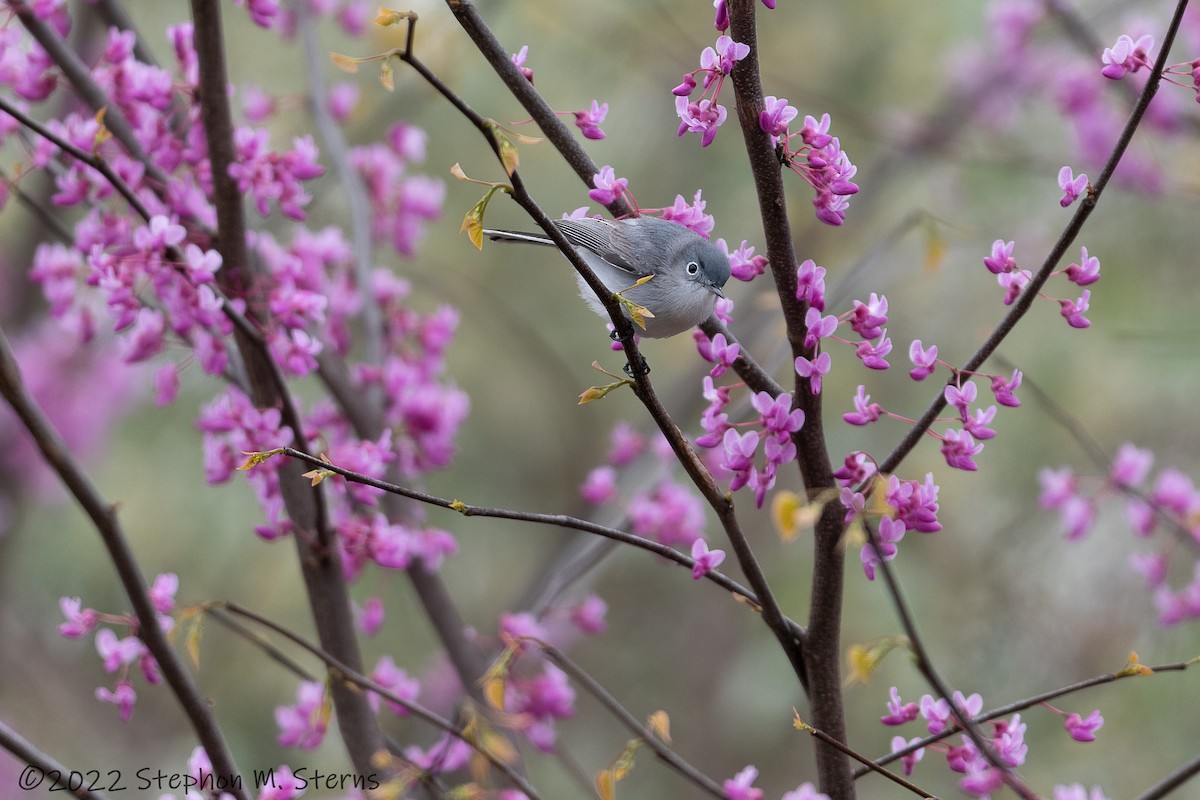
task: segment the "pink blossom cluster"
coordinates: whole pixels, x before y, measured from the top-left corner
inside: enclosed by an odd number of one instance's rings
[[[1033,277],[1033,273],[1027,269],[1019,268],[1013,254],[1015,242],[998,240],[993,243],[991,254],[983,259],[984,266],[996,276],[1001,287],[1005,290],[1003,302],[1009,306],[1017,299]],[[1082,247],[1079,261],[1071,263],[1067,268],[1055,273],[1064,275],[1068,281],[1082,287],[1095,283],[1100,279],[1100,261],[1088,253],[1087,247]],[[1076,328],[1087,328],[1092,324],[1084,315],[1090,306],[1091,289],[1084,289],[1077,299],[1060,299],[1050,298],[1060,306],[1060,313],[1070,326]],[[1065,191],[1063,204],[1068,205],[1079,192],[1078,186],[1079,180],[1070,175],[1069,167],[1064,167],[1059,182]],[[1086,175],[1081,175],[1082,183],[1086,186]],[[1048,297],[1043,292],[1039,296]]]
[[[629,467],[646,455],[660,465],[672,463],[672,451],[660,434],[651,440],[636,431],[626,423],[618,423],[612,430],[606,464],[590,471],[580,489],[581,495],[589,504],[598,506],[619,503],[627,515],[630,528],[635,534],[669,546],[691,548],[696,541],[703,540],[704,507],[692,488],[666,473],[645,487],[640,487],[630,495],[618,487],[619,471]]]
[[[972,51],[960,51],[951,67],[960,78],[962,96],[980,95],[976,113],[989,127],[1019,128],[1021,111],[1030,107],[1029,97],[1044,97],[1053,102],[1069,124],[1074,137],[1075,160],[1095,169],[1103,165],[1118,138],[1127,112],[1127,95],[1109,90],[1108,80],[1139,73],[1135,79],[1148,75],[1153,37],[1121,35],[1114,45],[1094,54],[1075,54],[1039,33],[1039,26],[1055,24],[1044,5],[1023,0],[1009,0],[990,6],[988,31],[991,37]],[[1148,194],[1162,193],[1165,181],[1161,166],[1151,153],[1159,144],[1147,144],[1144,138],[1125,153],[1113,178]],[[1180,125],[1183,105],[1172,92],[1159,92],[1148,110],[1145,129],[1167,136],[1179,136],[1187,126]],[[1140,12],[1129,12],[1127,19],[1129,27],[1142,27],[1145,23]],[[1192,64],[1184,63],[1175,68],[1191,82]]]
[[[888,510],[878,518],[873,542],[867,541],[860,550],[860,560],[868,580],[874,580],[876,567],[882,562],[894,560],[898,553],[898,545],[908,531],[923,533],[937,533],[942,527],[937,516],[939,509],[938,497],[940,488],[934,481],[932,473],[927,473],[923,482],[902,479],[893,474],[881,485],[878,480],[873,481],[872,491],[884,491],[884,502]],[[839,499],[846,511],[845,520],[848,524],[857,518],[865,518],[868,506],[866,495],[855,487],[864,486],[878,474],[875,465],[864,453],[857,452],[847,455],[842,466],[833,473],[841,489]]]
[[[909,739],[896,735],[892,741],[892,753],[907,751],[900,758],[904,773],[910,776],[927,749],[942,752],[950,769],[963,775],[958,786],[972,797],[985,798],[1003,786],[1003,773],[982,754],[968,735],[962,733],[959,744],[944,745],[941,741],[914,748],[923,741],[920,737]],[[891,687],[888,713],[880,719],[887,726],[899,726],[919,719],[924,719],[929,736],[940,736],[955,727],[962,728],[961,720],[977,717],[983,709],[983,699],[978,693],[967,697],[956,690],[950,700],[923,695],[918,702],[903,702],[896,687]],[[994,719],[980,725],[981,732],[985,730],[984,725],[990,725],[987,741],[1000,761],[1009,768],[1021,767],[1028,756],[1028,746],[1025,740],[1026,725],[1018,712],[1008,719]],[[1083,718],[1074,713],[1066,713],[1043,703],[1047,709],[1064,717],[1064,728],[1074,741],[1091,742],[1104,721],[1098,710]]]
[[[406,123],[396,123],[389,130],[384,141],[363,145],[353,149],[349,156],[350,164],[360,175],[367,189],[371,212],[371,230],[376,243],[392,247],[397,252],[406,256],[413,256],[423,239],[426,224],[440,217],[445,195],[445,181],[414,172],[412,168],[425,159],[426,133]]]
[[[94,644],[105,672],[117,676],[112,686],[99,686],[94,693],[98,700],[115,705],[122,720],[129,721],[137,699],[137,694],[132,680],[131,667],[136,664],[145,681],[152,686],[162,681],[158,664],[138,635],[138,620],[131,614],[110,614],[83,607],[81,597],[61,597],[59,606],[66,621],[58,625],[59,634],[68,638],[82,638],[95,631]],[[165,633],[173,628],[175,621],[172,615],[180,579],[173,573],[164,573],[157,576],[147,592],[157,614],[158,625]],[[101,623],[124,628],[129,633],[122,637],[111,627],[99,627]]]
[[[843,224],[850,197],[858,192],[859,188],[852,180],[858,170],[841,146],[838,138],[830,135],[831,120],[829,114],[823,114],[820,120],[806,115],[800,130],[793,133],[789,132],[790,125],[799,112],[783,98],[767,95],[759,120],[760,128],[768,134],[787,167],[811,185],[816,193],[812,201],[817,218],[827,224],[837,226]],[[800,145],[794,146],[793,141],[799,139]]]
[[[1119,496],[1123,502],[1126,519],[1135,538],[1148,541],[1161,531],[1166,540],[1152,551],[1134,553],[1130,558],[1131,567],[1142,576],[1158,610],[1160,625],[1171,626],[1200,617],[1200,557],[1196,556],[1200,535],[1200,493],[1186,474],[1174,468],[1165,468],[1146,486],[1155,459],[1152,452],[1126,443],[1119,448],[1106,477],[1089,479],[1068,468],[1044,469],[1038,474],[1042,489],[1039,501],[1041,507],[1058,511],[1064,531],[1071,541],[1086,537],[1094,525],[1101,505],[1110,496]],[[1190,543],[1192,547],[1179,547],[1180,543]]]
[[[675,96],[676,112],[681,121],[678,130],[679,137],[689,132],[698,134],[701,138],[701,146],[706,147],[712,143],[720,126],[724,123],[728,115],[727,109],[717,101],[725,80],[737,62],[749,56],[750,46],[734,41],[729,35],[720,35],[713,46],[703,49],[700,59],[700,68],[685,74],[681,83],[671,91]],[[700,96],[695,99],[691,96],[698,84],[702,84]]]

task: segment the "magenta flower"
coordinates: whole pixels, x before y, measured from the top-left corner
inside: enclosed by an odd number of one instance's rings
[[[116,705],[119,710],[119,715],[122,721],[128,721],[131,717],[137,696],[133,686],[128,680],[119,680],[115,685],[114,689],[110,690],[105,687],[98,687],[94,693],[98,700]]]
[[[726,250],[729,257],[732,277],[742,281],[747,282],[764,273],[769,261],[765,255],[754,255],[755,247],[748,245],[747,241],[743,240],[739,248],[733,251],[729,250],[724,239],[718,239],[717,244]]]
[[[1135,487],[1143,481],[1148,473],[1153,463],[1154,456],[1153,452],[1147,449],[1140,449],[1129,443],[1124,443],[1119,448],[1109,472],[1109,479],[1119,487],[1129,489]]]
[[[838,318],[833,315],[821,316],[820,310],[814,305],[810,305],[806,313],[805,322],[807,331],[803,346],[811,349],[816,347],[820,339],[831,336],[836,330],[838,326]]]
[[[1080,742],[1091,742],[1095,740],[1095,733],[1104,723],[1104,719],[1097,708],[1085,719],[1076,713],[1071,713],[1066,716],[1064,726],[1073,740]]]
[[[359,629],[367,636],[375,636],[380,630],[385,619],[385,606],[382,599],[376,595],[365,599],[361,607],[356,609],[356,617]]]
[[[628,179],[616,177],[614,169],[610,166],[606,165],[600,168],[600,172],[593,176],[593,184],[595,188],[589,190],[588,195],[594,201],[604,206],[615,202],[626,191],[628,184]]]
[[[616,473],[612,467],[602,466],[590,471],[584,483],[580,488],[580,494],[587,503],[594,505],[598,505],[610,502],[617,498]]]
[[[704,539],[698,537],[692,544],[691,553],[694,563],[692,569],[692,576],[694,580],[700,580],[710,571],[717,568],[725,559],[726,553],[721,549],[710,550]]]
[[[823,376],[829,373],[832,363],[832,358],[828,352],[821,352],[814,361],[800,355],[795,359],[794,366],[798,375],[809,380],[811,392],[815,395],[821,393]]]
[[[1019,369],[1014,369],[1011,376],[1007,381],[1000,374],[992,378],[991,389],[997,402],[1007,407],[1020,407],[1020,401],[1014,393],[1021,383],[1024,375]]]
[[[527,59],[529,49],[527,45],[523,45],[518,52],[509,58],[512,62],[529,82],[533,84],[533,70],[524,66]]]
[[[919,748],[901,757],[901,763],[905,775],[911,775],[917,762],[921,760],[924,754],[925,748]],[[891,741],[891,748],[893,753],[897,752],[921,741],[920,737],[916,737],[910,740],[906,740],[903,736],[894,736]]]
[[[409,676],[405,670],[397,666],[391,656],[385,656],[379,659],[370,676],[373,681],[403,700],[411,702],[416,700],[420,692],[420,684],[418,680]],[[368,701],[373,710],[377,712],[382,700],[395,715],[404,716],[409,715],[409,709],[403,705],[389,699],[385,699],[374,693],[368,693]]]
[[[116,672],[123,667],[135,663],[141,656],[144,651],[144,646],[139,638],[131,635],[119,639],[109,627],[97,631],[95,638],[95,646],[102,660],[105,671],[111,673]]]
[[[867,368],[878,370],[887,370],[890,366],[885,357],[892,351],[892,342],[886,335],[886,329],[881,332],[878,344],[867,341],[860,342],[856,347],[855,353]]]
[[[797,267],[797,282],[796,299],[807,303],[818,311],[823,311],[825,307],[825,278],[826,268],[814,264],[813,259],[807,259]]]
[[[915,368],[909,371],[909,376],[916,381],[922,381],[936,370],[938,350],[937,345],[931,345],[928,349],[924,348],[921,340],[917,339],[912,342],[909,349],[909,357]]]
[[[974,460],[974,456],[978,455],[985,446],[981,443],[976,443],[971,434],[965,431],[950,429],[944,435],[941,451],[949,467],[969,471],[976,471],[978,467]]]
[[[1065,271],[1068,279],[1080,286],[1087,286],[1099,280],[1100,263],[1096,257],[1089,255],[1086,247],[1082,247],[1080,262],[1070,264]]]
[[[603,632],[606,627],[605,617],[607,610],[607,605],[601,597],[593,594],[588,596],[577,606],[571,610],[570,615],[571,620],[582,632],[590,634],[598,634]]]
[[[886,296],[881,297],[872,291],[867,304],[855,299],[853,303],[853,311],[849,320],[851,328],[863,339],[874,339],[880,336],[884,326],[887,322],[888,302]]]
[[[297,689],[297,703],[290,706],[278,706],[275,710],[275,718],[280,731],[277,740],[278,744],[285,747],[297,747],[303,750],[313,750],[321,744],[327,729],[327,721],[322,711],[324,696],[323,684],[313,681],[302,681]]]
[[[1090,290],[1085,289],[1077,300],[1060,300],[1060,313],[1072,328],[1084,329],[1090,327],[1091,323],[1084,315],[1090,305]]]
[[[179,578],[174,572],[158,574],[148,592],[149,597],[156,610],[161,614],[170,614],[175,604],[175,597],[179,584]]]
[[[995,275],[1014,271],[1017,267],[1016,263],[1012,256],[1012,252],[1015,244],[1013,241],[1005,242],[997,238],[992,246],[991,256],[983,258],[984,266]]]
[[[697,190],[693,197],[693,201],[690,205],[682,196],[677,194],[672,206],[663,208],[660,214],[661,218],[675,222],[699,234],[708,239],[715,225],[714,217],[704,212],[707,204],[702,198],[702,190]]]
[[[762,130],[770,135],[772,146],[776,144],[779,138],[786,135],[789,124],[798,116],[798,110],[789,104],[785,98],[778,98],[774,96],[766,96],[764,100],[764,110],[760,112],[759,123]]]
[[[81,637],[95,628],[98,622],[98,613],[92,609],[81,609],[81,599],[77,597],[62,597],[59,602],[60,608],[67,621],[59,624],[58,629],[59,634],[68,638],[77,638]]]
[[[878,420],[884,411],[879,404],[870,402],[870,397],[865,390],[865,386],[860,384],[854,397],[855,411],[843,414],[843,420],[852,425],[864,426]]]
[[[973,381],[969,381],[961,387],[953,385],[947,385],[943,391],[944,396],[948,404],[958,410],[960,419],[965,422],[969,418],[970,404],[976,400],[977,394],[977,388]]]
[[[1071,205],[1080,195],[1088,185],[1088,177],[1085,172],[1075,177],[1070,166],[1063,166],[1060,170],[1058,176],[1058,183],[1064,192],[1059,204],[1064,208]]]
[[[763,790],[751,786],[758,776],[758,771],[754,766],[749,765],[735,775],[734,779],[726,779],[723,783],[723,789],[726,800],[763,800]]]
[[[873,581],[875,577],[875,569],[881,562],[893,560],[898,552],[898,544],[903,538],[906,531],[906,525],[901,521],[885,516],[880,519],[875,543],[868,541],[861,547],[860,558],[867,579]]]
[[[1109,79],[1118,80],[1128,73],[1134,73],[1144,67],[1150,68],[1149,51],[1153,48],[1154,40],[1151,35],[1143,35],[1135,41],[1128,35],[1121,34],[1112,48],[1105,48],[1102,57],[1103,68],[1100,73]]]
[[[603,123],[608,111],[608,103],[599,104],[596,100],[592,100],[590,108],[573,112],[576,125],[587,139],[600,140],[605,138],[605,133],[598,127]]]
[[[717,133],[717,129],[724,123],[727,117],[727,111],[725,107],[719,104],[715,105],[712,100],[705,98],[697,102],[691,102],[685,97],[676,97],[676,113],[682,119],[676,135],[681,136],[688,132],[700,134],[702,147],[707,147],[714,139]]]
[[[918,704],[914,702],[902,703],[897,687],[892,686],[890,690],[890,699],[887,704],[888,714],[882,717],[881,722],[886,725],[892,726],[904,724],[917,718],[920,712]]]

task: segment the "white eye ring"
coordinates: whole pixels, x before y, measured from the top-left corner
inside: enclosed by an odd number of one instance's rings
[[[686,271],[689,276],[694,276],[698,274],[700,270],[699,264],[695,261],[689,261],[686,266]]]

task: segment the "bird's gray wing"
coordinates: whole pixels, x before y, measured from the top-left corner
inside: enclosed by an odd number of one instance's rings
[[[586,218],[554,220],[554,224],[559,228],[567,239],[577,246],[586,248],[615,268],[634,276],[641,274],[635,265],[639,260],[631,248],[627,239],[616,222],[602,219]]]

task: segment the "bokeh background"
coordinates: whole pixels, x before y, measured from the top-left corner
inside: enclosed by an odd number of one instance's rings
[[[1060,165],[1097,175],[1059,109],[1059,77],[1070,71],[1091,75],[1121,121],[1131,104],[1130,86],[1099,77],[1099,51],[1085,52],[1049,17],[1034,33],[1042,59],[997,69],[989,4],[944,0],[919,4],[809,2],[759,10],[764,86],[808,114],[830,113],[862,187],[841,229],[814,222],[807,186],[788,178],[797,253],[826,267],[837,313],[874,290],[890,300],[893,370],[870,374],[842,347],[825,385],[831,453],[887,453],[906,429],[894,420],[857,430],[839,421],[859,383],[890,411],[917,417],[940,385],[908,381],[905,353],[912,338],[939,344],[942,359],[961,364],[1002,315],[1001,291],[980,263],[995,238],[1016,239],[1018,263],[1035,269],[1074,211],[1058,207]],[[1183,660],[1200,652],[1196,622],[1165,629],[1128,556],[1164,543],[1132,540],[1119,504],[1109,504],[1085,541],[1065,542],[1056,515],[1037,508],[1037,471],[1047,465],[1097,470],[1051,406],[1026,389],[1021,409],[1002,409],[974,475],[947,470],[932,439],[905,461],[902,476],[919,479],[932,470],[941,486],[942,533],[907,537],[895,564],[937,665],[951,684],[994,706],[1120,667],[1132,649],[1149,665]],[[446,207],[415,258],[379,257],[413,284],[412,304],[427,311],[451,303],[463,313],[449,368],[472,402],[453,465],[428,480],[428,491],[482,505],[588,515],[577,486],[605,454],[615,422],[650,432],[649,420],[628,392],[580,408],[578,392],[603,380],[589,364],[620,370],[601,321],[583,308],[567,265],[550,250],[471,246],[458,226],[480,191],[449,176],[456,161],[474,178],[502,178],[480,137],[414,74],[397,64],[395,92],[382,91],[371,69],[328,77],[358,83],[362,97],[346,133],[367,142],[401,119],[428,132],[424,173],[446,180]],[[1140,130],[1134,148],[1161,178],[1155,191],[1130,181],[1112,184],[1080,240],[1103,263],[1085,332],[1067,328],[1054,302],[1039,303],[1001,351],[1111,455],[1123,441],[1154,449],[1157,464],[1197,474],[1197,367],[1199,108],[1190,89],[1164,86],[1157,100],[1176,112],[1176,125]],[[719,780],[755,763],[768,798],[813,777],[810,743],[789,724],[804,700],[782,654],[757,618],[714,587],[639,552],[617,550],[568,591],[566,600],[596,591],[608,602],[608,631],[575,646],[572,654],[639,717],[664,708],[679,752]],[[568,113],[597,99],[610,104],[605,141],[586,143],[594,159],[627,177],[642,207],[666,206],[701,189],[720,238],[762,246],[756,202],[734,121],[704,150],[695,136],[679,139],[671,89],[712,42],[711,3],[695,0],[575,2],[480,2],[480,10],[510,52],[528,43],[537,87],[554,107]],[[0,539],[0,717],[56,757],[80,769],[184,769],[194,741],[166,692],[143,688],[130,724],[93,698],[94,686],[109,684],[89,644],[58,637],[58,597],[79,596],[96,610],[128,608],[95,533],[59,491],[29,489],[26,462],[3,475],[7,528]],[[179,572],[181,603],[231,598],[306,633],[310,629],[293,547],[253,536],[258,511],[246,485],[206,486],[194,416],[215,390],[193,367],[174,407],[155,408],[146,375],[132,376],[127,416],[95,421],[102,434],[88,461],[104,494],[115,502],[146,573]],[[1119,683],[1066,698],[1060,707],[1107,718],[1096,744],[1073,743],[1050,711],[1029,709],[1027,780],[1048,795],[1054,783],[1101,784],[1110,798],[1133,796],[1196,752],[1200,688],[1190,671]],[[577,537],[569,532],[430,511],[429,520],[457,535],[461,550],[442,570],[469,623],[490,638],[499,616],[539,587]],[[246,643],[212,623],[205,628],[199,676],[246,770],[286,763],[329,771],[348,769],[335,735],[313,754],[276,747],[272,707],[294,701],[295,680]],[[232,75],[292,104],[270,123],[278,146],[311,129],[300,99],[306,88],[301,48],[251,25],[243,9],[224,7]],[[416,42],[420,58],[481,114],[515,124],[525,117],[442,4],[422,0]],[[618,755],[628,736],[581,695],[578,717],[561,725],[561,760],[531,757],[529,771],[547,797],[585,796],[571,770],[591,776]],[[382,593],[390,607],[383,633],[364,644],[368,663],[385,653],[418,677],[438,665],[434,642],[401,575],[374,574],[355,588],[359,597]],[[739,495],[740,513],[787,613],[803,621],[808,607],[810,541],[781,542],[767,513]],[[40,232],[34,218],[12,203],[0,217],[3,329],[13,338],[30,324],[40,298],[22,277]],[[878,724],[891,684],[912,700],[929,689],[898,653],[866,684],[847,691],[851,744],[866,754],[885,754],[894,731]],[[698,433],[700,379],[707,371],[688,336],[643,347],[668,408],[688,433]],[[790,366],[767,279],[727,287],[736,304],[733,331],[787,384]],[[520,146],[522,175],[544,209],[555,215],[587,204],[586,189],[547,144]],[[881,586],[865,581],[854,554],[847,557],[846,644],[900,632]],[[1107,46],[1121,33],[1162,33],[1171,11],[1166,3],[1082,2],[1077,17]],[[619,790],[624,797],[692,797],[696,792],[645,754]],[[183,2],[127,3],[140,31],[164,62],[170,57],[162,31],[188,13]],[[346,207],[334,177],[316,182],[311,225],[345,224]],[[326,25],[323,47],[362,56],[400,44],[397,31],[355,41]],[[916,773],[918,784],[954,797],[953,779],[931,751]],[[516,205],[498,195],[486,218],[495,227],[527,227]],[[1200,21],[1193,15],[1172,62],[1200,57]],[[11,796],[19,763],[0,754],[0,795]],[[390,727],[398,739],[429,743],[432,733],[411,722]],[[898,796],[870,776],[860,783],[862,797]],[[624,476],[628,493],[647,479],[648,467]],[[1078,292],[1059,278],[1046,289],[1071,298]],[[790,468],[779,487],[801,488]],[[256,222],[285,233],[279,217]]]

